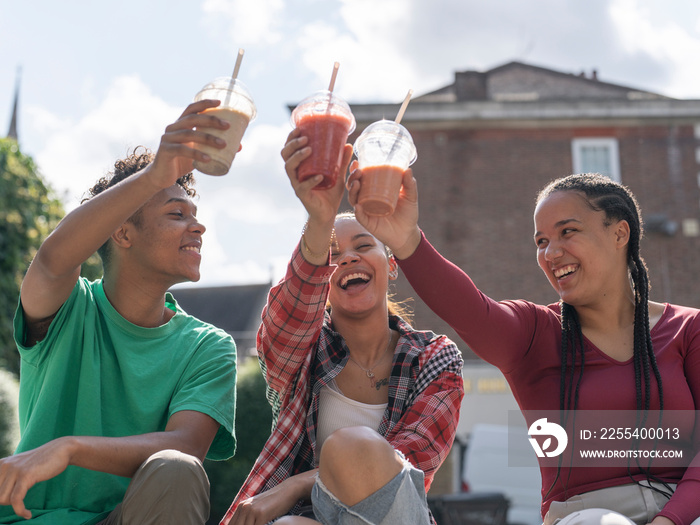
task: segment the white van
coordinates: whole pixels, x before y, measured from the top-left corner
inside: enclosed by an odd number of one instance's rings
[[[471,494],[501,492],[509,501],[507,524],[542,525],[542,520],[540,512],[541,498],[541,477],[535,454],[528,440],[527,428],[511,425],[501,425],[477,423],[472,427],[466,449],[462,474],[462,483]]]

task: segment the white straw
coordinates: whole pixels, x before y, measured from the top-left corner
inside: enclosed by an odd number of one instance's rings
[[[238,54],[232,75],[230,79],[229,88],[226,94],[225,100],[224,100],[221,107],[228,107],[229,105],[231,94],[233,92],[234,88],[235,81],[239,72],[244,52],[245,49],[239,48]]]
[[[234,69],[232,75],[232,80],[236,80],[239,71],[243,56],[244,52],[244,49],[240,48],[239,49],[238,54]]]
[[[409,90],[403,102],[395,119],[396,124],[400,123],[405,112],[408,104],[412,95],[413,91],[414,90],[410,89]]]

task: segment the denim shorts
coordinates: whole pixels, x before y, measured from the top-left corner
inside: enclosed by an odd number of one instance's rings
[[[312,492],[312,500],[314,512],[316,519],[325,525],[393,525],[397,524],[430,525],[430,520],[424,485],[424,476],[423,472],[413,467],[408,461],[404,460],[404,466],[401,472],[380,489],[363,500],[352,506],[348,506],[339,501],[324,485],[317,476]]]

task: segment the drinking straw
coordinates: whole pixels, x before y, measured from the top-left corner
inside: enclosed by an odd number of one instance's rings
[[[326,113],[330,114],[331,110],[331,106],[334,86],[336,79],[339,66],[339,62],[334,62],[333,70],[328,90],[329,91],[328,100],[328,104],[326,109]]]
[[[231,95],[234,89],[234,85],[240,68],[244,52],[244,49],[240,48],[239,49],[237,57],[232,75],[230,79],[229,88],[226,95],[225,99],[222,105],[224,107],[228,107]]]
[[[413,91],[414,90],[410,89],[409,90],[403,102],[395,119],[396,124],[400,123],[412,95]]]
[[[239,71],[243,56],[244,52],[244,49],[240,48],[239,49],[237,58],[232,75],[232,80],[236,80]]]
[[[410,88],[399,110],[395,119],[395,124],[400,124],[401,119],[402,119],[413,92]],[[394,154],[399,143],[400,137],[401,136],[397,135],[387,156],[387,162],[391,159]]]
[[[339,67],[339,62],[336,61],[334,64],[333,70],[329,86],[328,91],[333,92],[334,86],[336,80],[337,74]]]

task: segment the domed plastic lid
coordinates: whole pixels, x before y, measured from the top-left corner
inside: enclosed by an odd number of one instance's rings
[[[251,95],[247,88],[239,79],[231,80],[231,77],[218,77],[204,86],[197,94],[193,100],[198,101],[208,99],[221,100],[220,108],[230,108],[250,116],[250,122],[255,118],[257,113],[255,104]]]
[[[356,125],[355,119],[350,107],[346,101],[336,94],[328,90],[323,90],[315,92],[300,102],[292,112],[290,119],[292,126],[296,127],[301,119],[310,115],[321,115],[325,114],[332,115],[343,116],[349,119],[351,123],[348,134],[352,133],[355,129]]]
[[[404,126],[392,120],[380,120],[369,125],[360,135],[353,146],[354,153],[358,158],[361,167],[385,164],[397,165],[406,168],[415,162],[417,158],[417,151],[410,134]]]

